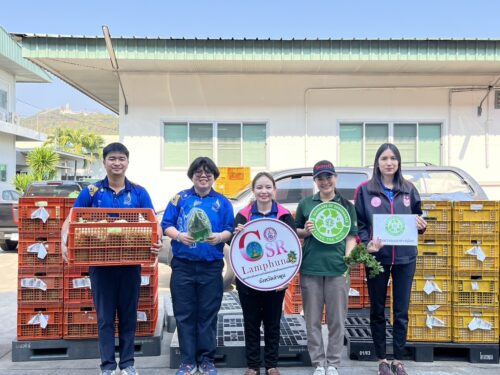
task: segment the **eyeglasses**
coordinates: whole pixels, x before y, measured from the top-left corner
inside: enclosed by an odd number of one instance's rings
[[[200,171],[195,171],[194,174],[196,177],[200,177],[204,175],[208,178],[213,177],[213,173],[205,171],[206,170],[198,170]]]

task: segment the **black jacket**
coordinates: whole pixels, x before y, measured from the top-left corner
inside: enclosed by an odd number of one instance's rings
[[[358,223],[358,234],[362,242],[366,244],[372,239],[373,227],[373,214],[414,214],[421,215],[422,213],[420,196],[416,188],[409,181],[407,187],[402,187],[401,190],[394,192],[394,198],[392,204],[386,194],[382,192],[378,193],[368,192],[369,180],[358,186],[355,192],[354,197]],[[388,245],[382,247],[379,251],[372,254],[383,264],[407,264],[416,261],[418,251],[416,246],[392,246]],[[418,232],[423,234],[423,231]]]

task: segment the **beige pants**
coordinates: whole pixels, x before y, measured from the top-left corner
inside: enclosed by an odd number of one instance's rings
[[[349,280],[342,276],[337,277],[309,276],[301,274],[300,279],[305,320],[307,329],[308,349],[313,367],[330,366],[339,367],[341,355],[344,343],[344,322],[346,317],[348,306],[348,300]],[[328,342],[326,352],[322,334],[321,325],[323,313],[323,306],[326,306],[326,315],[328,330]]]

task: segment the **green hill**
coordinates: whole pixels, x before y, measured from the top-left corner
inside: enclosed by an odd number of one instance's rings
[[[85,112],[73,112],[68,109],[55,109],[40,112],[32,116],[20,119],[22,126],[41,132],[49,134],[53,133],[54,129],[59,128],[82,128],[95,133],[103,135],[114,135],[118,134],[118,116],[112,114],[108,114],[95,112],[91,113]]]

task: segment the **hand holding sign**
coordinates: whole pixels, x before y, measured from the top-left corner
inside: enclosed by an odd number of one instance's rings
[[[288,284],[298,271],[301,263],[302,257],[300,242],[296,234],[289,226],[278,220],[265,218],[251,221],[244,226],[233,239],[231,243],[230,256],[231,265],[237,278],[244,284],[256,290],[276,290]]]

